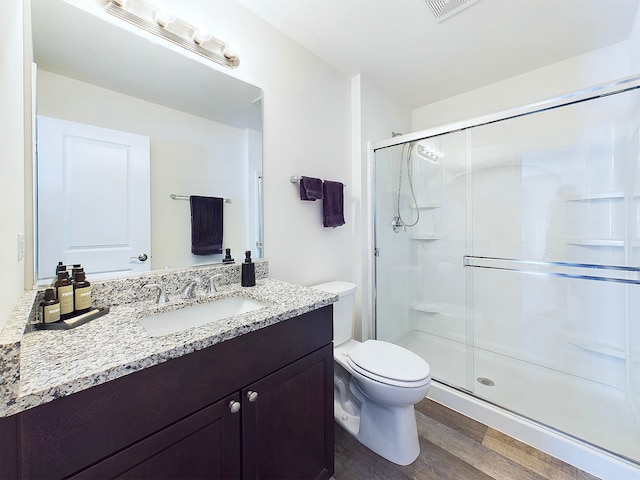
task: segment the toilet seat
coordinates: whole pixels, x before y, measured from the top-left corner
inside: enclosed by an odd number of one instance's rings
[[[373,340],[368,340],[349,351],[347,357],[347,362],[353,370],[369,378],[385,384],[390,385],[410,388],[423,386],[430,381],[430,367],[420,356],[400,346],[383,341]]]

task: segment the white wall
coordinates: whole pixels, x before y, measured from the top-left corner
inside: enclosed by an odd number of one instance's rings
[[[22,1],[0,1],[0,31],[2,37],[0,43],[0,146],[0,197],[2,204],[0,219],[0,263],[2,267],[0,275],[0,330],[23,292],[24,276],[24,261],[18,261],[18,234],[25,234],[24,213],[25,194],[23,158],[24,154],[23,75],[23,40]]]
[[[640,73],[640,53],[638,45],[640,42],[639,21],[637,16],[634,30],[629,40],[560,62],[459,95],[415,109],[412,113],[412,131],[417,131],[462,120],[469,119],[527,105],[590,87],[602,83]]]
[[[231,199],[224,207],[224,248],[230,248],[238,258],[246,248],[245,219],[249,198],[243,181],[248,171],[248,139],[246,131],[135,98],[39,69],[37,85],[37,114],[147,136],[151,139],[151,238],[152,269],[177,268],[222,260],[220,256],[195,256],[190,253],[190,209],[188,201],[171,199],[168,194],[218,196]]]

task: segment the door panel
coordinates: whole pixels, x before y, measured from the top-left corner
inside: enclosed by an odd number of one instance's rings
[[[333,474],[333,439],[334,431],[333,408],[333,345],[328,345],[242,390],[242,417],[243,479],[327,479]]]
[[[150,261],[140,261],[137,257],[142,254],[150,255],[150,150],[149,137],[51,118],[39,116],[37,120],[37,246],[38,256],[37,261],[38,281],[48,280],[53,277],[55,265],[60,261],[66,264],[81,263],[88,274],[105,273],[122,273],[146,271],[150,269]]]

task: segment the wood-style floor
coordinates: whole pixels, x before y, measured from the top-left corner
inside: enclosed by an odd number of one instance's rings
[[[559,460],[430,400],[426,399],[415,406],[421,452],[417,460],[409,466],[398,466],[386,460],[364,447],[337,424],[335,430],[335,480],[403,480],[407,479],[424,480],[541,480],[545,479],[562,480],[593,480],[597,478]]]

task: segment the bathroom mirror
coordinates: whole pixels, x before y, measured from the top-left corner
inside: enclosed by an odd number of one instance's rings
[[[116,18],[110,18],[96,2],[79,8],[63,0],[35,0],[31,5],[36,94],[37,157],[34,162],[36,207],[35,283],[45,283],[53,277],[57,261],[82,264],[92,278],[111,278],[149,270],[186,267],[221,262],[223,254],[198,256],[191,253],[191,217],[189,196],[223,197],[223,248],[231,248],[233,258],[240,261],[245,250],[252,250],[254,258],[262,258],[262,209],[261,186],[262,158],[262,90],[226,74],[217,67],[159,38],[155,39]],[[76,128],[132,135],[147,142],[148,158],[140,186],[115,167],[103,164],[93,167],[93,161],[103,150],[87,152]],[[41,165],[50,129],[54,131],[53,152],[60,150],[83,152],[90,161],[78,154],[80,168],[73,172],[68,159],[63,158],[59,167]],[[129,246],[129,239],[146,222],[148,245],[140,248]],[[104,245],[91,236],[102,228],[117,246],[108,252],[99,251]],[[130,199],[136,192],[149,199],[148,204],[124,213],[131,205]],[[110,218],[100,212],[99,201],[122,213]],[[129,169],[132,156],[128,150],[121,155],[122,171]],[[54,189],[67,184],[68,189],[61,193]],[[102,139],[100,145],[113,145],[113,141]],[[120,255],[119,264],[108,255]],[[142,217],[141,221],[131,221],[134,214]],[[70,146],[68,138],[81,140]],[[56,202],[60,207],[46,209]]]

